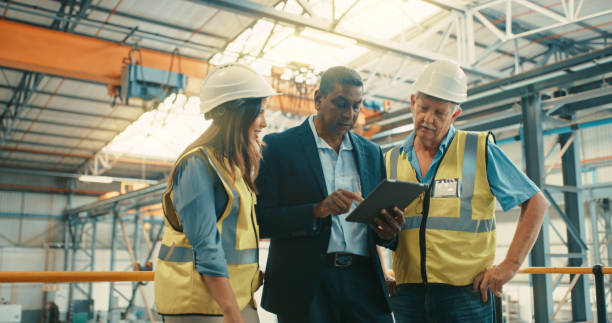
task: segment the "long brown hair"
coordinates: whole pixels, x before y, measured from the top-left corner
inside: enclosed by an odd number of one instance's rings
[[[212,148],[214,156],[219,160],[228,159],[229,166],[222,162],[222,167],[235,178],[234,165],[238,167],[246,184],[254,193],[258,193],[254,182],[259,170],[261,155],[261,149],[258,143],[249,140],[249,128],[261,112],[262,98],[251,98],[247,99],[239,99],[224,103],[205,114],[206,119],[212,119],[213,122],[206,131],[186,148],[178,158],[195,148],[208,146]],[[173,181],[174,173],[177,165],[176,164],[170,175],[169,181]]]

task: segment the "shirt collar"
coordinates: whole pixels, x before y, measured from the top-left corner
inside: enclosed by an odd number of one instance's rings
[[[445,151],[448,146],[454,137],[454,136],[456,132],[455,126],[451,124],[448,131],[447,135],[443,138],[440,144],[438,152],[439,151]],[[415,132],[413,131],[404,142],[401,147],[401,148],[404,152],[408,152],[412,150],[413,150],[414,139],[415,137]]]
[[[333,149],[328,143],[319,136],[316,130],[316,128],[314,124],[314,119],[317,115],[311,115],[308,119],[309,124],[315,140],[317,148],[320,149]],[[354,148],[353,147],[348,135],[344,135],[343,138],[340,148],[340,150],[351,150]]]

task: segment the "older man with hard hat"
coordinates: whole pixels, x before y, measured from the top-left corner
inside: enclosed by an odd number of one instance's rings
[[[495,316],[492,295],[500,295],[504,284],[514,276],[534,244],[539,232],[548,203],[534,183],[513,163],[494,142],[491,132],[469,132],[458,130],[452,125],[462,111],[459,105],[467,99],[467,77],[458,64],[448,61],[437,61],[428,65],[414,83],[414,92],[411,96],[411,109],[415,131],[400,145],[386,153],[387,174],[389,178],[428,184],[428,189],[404,210],[405,223],[399,236],[397,247],[393,254],[393,268],[396,277],[397,291],[391,300],[397,322],[492,322]],[[520,204],[521,212],[517,227],[505,259],[497,265],[493,265],[496,246],[495,203],[496,199],[506,211]]]

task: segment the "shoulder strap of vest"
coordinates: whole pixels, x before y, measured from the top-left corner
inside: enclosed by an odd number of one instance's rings
[[[390,166],[389,178],[393,180],[397,180],[397,169],[400,152],[401,148],[401,144],[394,147],[390,150],[390,156],[389,160]]]
[[[169,223],[175,231],[183,232],[182,225],[174,207],[172,194],[173,190],[173,185],[174,179],[171,178],[167,189],[162,196],[162,206],[164,214]],[[212,167],[216,175],[221,181],[226,182],[226,181],[222,174],[211,158],[208,152],[203,147],[199,147],[193,149],[182,156],[175,162],[175,169],[190,156],[194,154],[200,154],[205,161]],[[174,171],[169,176],[174,177]],[[217,219],[219,219],[220,215],[217,215]]]
[[[474,192],[474,183],[475,179],[479,134],[476,132],[466,132],[465,146],[464,151],[462,171],[461,198],[461,215],[471,217],[472,209],[471,203]]]
[[[492,138],[492,141],[495,145],[496,143],[496,138],[493,132],[489,131],[487,134],[486,142],[488,142],[485,145],[485,165],[488,165],[488,152],[489,146],[488,141],[489,143],[489,138]]]
[[[183,232],[183,229],[173,204],[172,197],[174,177],[175,171],[180,164],[189,156],[196,152],[199,148],[195,148],[180,157],[175,163],[174,167],[172,171],[169,176],[169,182],[166,191],[162,195],[162,208],[166,219],[170,225],[174,230],[179,232]]]
[[[493,132],[489,131],[487,134],[487,141],[490,136],[493,140],[493,143],[496,143],[496,138]]]

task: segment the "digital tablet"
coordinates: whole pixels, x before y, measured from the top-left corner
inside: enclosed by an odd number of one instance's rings
[[[402,210],[406,208],[417,196],[427,189],[427,185],[424,184],[397,180],[383,179],[378,185],[369,195],[366,199],[359,204],[346,218],[347,221],[360,222],[368,224],[372,223],[373,218],[378,215],[381,209],[385,209],[391,211],[395,205]]]

